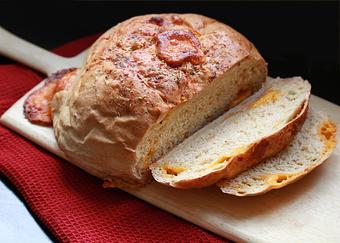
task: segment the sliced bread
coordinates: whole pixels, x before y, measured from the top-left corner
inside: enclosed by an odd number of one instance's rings
[[[211,185],[223,178],[231,178],[263,160],[278,153],[291,142],[305,120],[311,88],[308,82],[299,77],[284,79],[268,79],[264,86],[260,91],[197,132],[191,136],[158,161],[150,166],[154,178],[158,182],[179,188],[188,188],[203,187]]]
[[[106,32],[93,44],[85,61],[70,90],[55,94],[52,106],[53,123],[56,139],[60,148],[71,162],[92,174],[104,180],[107,187],[122,187],[142,185],[152,180],[149,166],[172,148],[199,129],[258,90],[266,80],[267,72],[267,64],[253,45],[242,35],[228,26],[210,18],[194,14],[151,14],[132,18],[121,23]]]
[[[289,184],[301,178],[318,166],[329,157],[336,144],[336,126],[325,114],[309,111],[308,117],[301,130],[296,136],[291,144],[284,150],[277,155],[268,159],[254,167],[246,171],[234,178],[226,180],[224,179],[217,184],[224,193],[240,196],[246,196],[262,194],[271,190],[280,188]]]

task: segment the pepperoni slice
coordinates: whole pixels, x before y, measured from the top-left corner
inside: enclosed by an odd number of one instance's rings
[[[184,30],[168,30],[170,31],[165,31],[158,34],[156,40],[157,41],[156,46],[157,56],[161,59],[165,61],[168,65],[176,67],[181,65],[186,62],[190,62],[193,64],[200,64],[204,62],[204,55],[201,49],[200,43],[198,39],[192,32]]]
[[[162,17],[156,16],[154,16],[150,18],[149,21],[150,23],[160,26],[162,26],[164,22],[164,19]]]
[[[64,69],[53,74],[48,77],[44,85],[44,86],[30,94],[24,103],[24,114],[27,119],[31,122],[35,124],[43,125],[47,126],[51,126],[52,124],[51,104],[54,94],[62,90],[67,90],[71,84],[70,80],[76,73],[77,68],[72,68],[68,69]]]

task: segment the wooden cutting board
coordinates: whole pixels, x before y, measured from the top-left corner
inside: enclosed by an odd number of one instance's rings
[[[283,189],[273,191],[261,196],[240,198],[224,194],[216,187],[212,187],[204,189],[184,190],[169,188],[156,183],[151,184],[143,188],[134,190],[126,190],[131,194],[154,205],[226,238],[238,241],[263,242],[340,242],[340,149],[338,145],[333,154],[325,163],[303,179]],[[52,129],[31,124],[23,117],[23,103],[28,94],[26,94],[2,116],[1,122],[5,125],[38,144],[61,157],[65,158],[63,152],[59,150],[54,137]],[[314,109],[326,111],[340,127],[340,107],[316,96],[312,96],[311,105]],[[41,83],[33,89],[40,87]],[[338,140],[340,140],[338,132]]]
[[[127,192],[154,205],[215,233],[232,240],[239,241],[264,242],[340,242],[340,149],[338,145],[333,154],[325,163],[310,174],[298,182],[279,190],[273,191],[261,196],[240,198],[224,194],[217,187],[212,187],[204,189],[184,190],[170,188],[154,183],[140,189],[131,190]],[[63,68],[80,66],[85,56],[85,52],[73,58],[63,58],[31,44],[13,35],[0,27],[0,53],[16,60],[47,74]],[[26,94],[1,117],[1,122],[6,126],[61,157],[66,158],[57,146],[52,129],[31,124],[23,117],[23,103],[28,94]],[[329,114],[340,129],[340,107],[316,96],[311,97],[311,106],[316,110],[321,110]],[[35,87],[29,93],[43,85],[43,81]],[[338,131],[338,142],[340,136]]]

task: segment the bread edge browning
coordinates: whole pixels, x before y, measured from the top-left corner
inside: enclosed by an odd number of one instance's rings
[[[242,172],[257,164],[265,159],[277,154],[285,148],[290,143],[301,128],[307,116],[310,95],[308,95],[298,110],[296,114],[283,128],[269,136],[261,139],[261,140],[249,146],[246,151],[228,159],[228,162],[222,168],[204,176],[192,179],[187,179],[169,183],[161,182],[160,183],[174,187],[184,189],[208,187],[214,184],[223,178],[230,179],[236,176]],[[227,158],[222,157],[218,160],[225,161]],[[242,166],[239,165],[243,162]]]
[[[296,173],[290,173],[284,174],[286,173],[271,175],[273,181],[275,181],[281,177],[284,177],[285,179],[279,183],[266,184],[269,185],[263,190],[259,192],[249,192],[241,194],[230,194],[232,195],[240,197],[251,196],[255,196],[262,195],[272,190],[279,189],[295,182],[301,179],[312,171],[319,166],[328,159],[331,155],[337,143],[336,132],[337,134],[337,128],[334,122],[328,119],[328,120],[324,121],[330,123],[334,126],[335,130],[332,134],[331,141],[328,145],[323,153],[323,156],[318,159],[313,165],[305,169],[304,171]],[[325,144],[330,141],[323,141],[324,145]],[[224,192],[222,188],[220,188],[222,192]],[[323,140],[322,137],[321,140]],[[217,185],[218,187],[218,182]],[[231,193],[226,193],[229,194]]]

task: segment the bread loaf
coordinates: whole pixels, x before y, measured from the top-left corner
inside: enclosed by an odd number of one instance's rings
[[[118,186],[144,184],[150,179],[149,165],[195,131],[233,106],[237,104],[257,90],[265,80],[267,73],[266,63],[253,45],[243,36],[228,26],[210,18],[193,14],[153,14],[132,18],[117,25],[101,36],[93,45],[86,60],[70,90],[57,93],[53,100],[53,126],[58,144],[70,161],[88,172],[105,180],[105,186]]]
[[[219,181],[218,185],[224,193],[240,196],[249,196],[262,194],[271,190],[280,188],[294,182],[309,173],[327,159],[335,147],[336,143],[336,126],[325,114],[311,110],[308,114],[306,121],[301,130],[294,139],[292,143],[283,151],[274,157],[270,158],[232,179]]]
[[[282,79],[269,79],[261,90],[244,102],[201,129],[180,144],[158,161],[151,165],[152,175],[158,182],[179,188],[205,187],[213,184],[222,178],[231,178],[269,157],[275,155],[291,142],[303,123],[306,117],[311,87],[309,83],[300,77]]]

